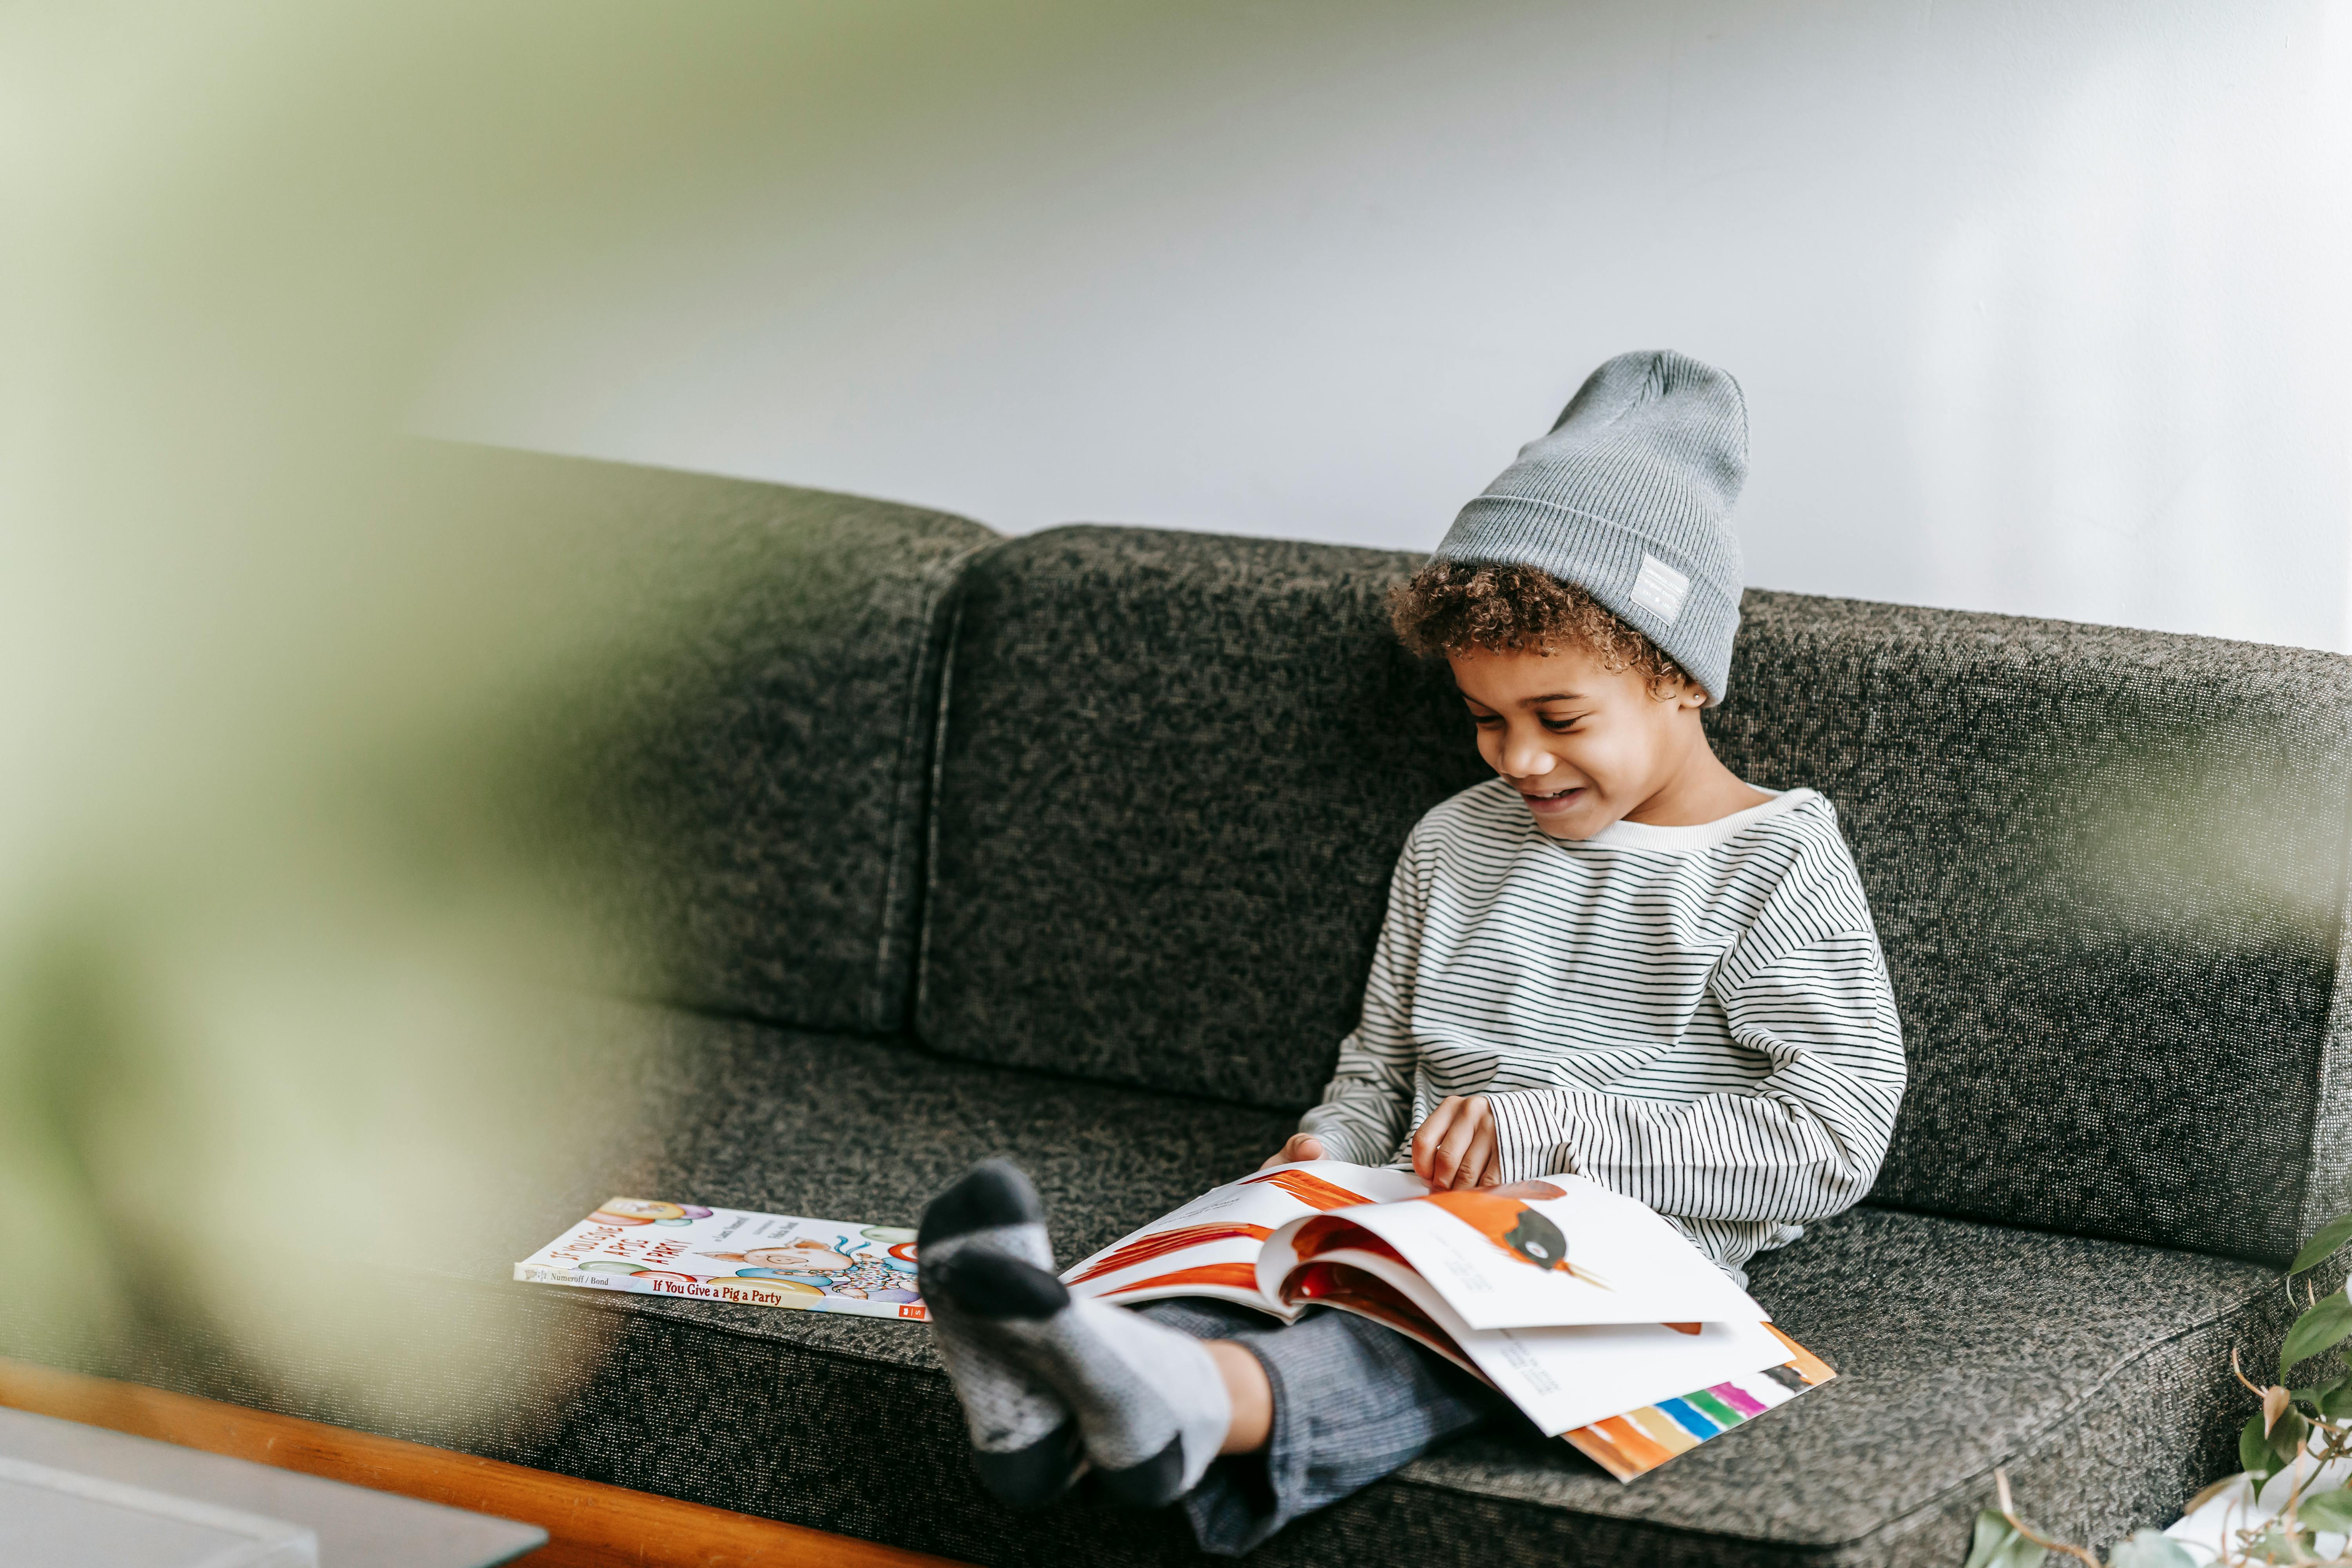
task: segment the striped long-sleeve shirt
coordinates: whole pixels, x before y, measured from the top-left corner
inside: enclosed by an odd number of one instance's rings
[[[1410,1165],[1410,1133],[1444,1096],[1484,1093],[1492,1104],[1503,1181],[1573,1170],[1659,1210],[1736,1278],[1754,1253],[1797,1239],[1803,1222],[1843,1211],[1869,1190],[1886,1148],[1906,1076],[1896,1010],[1858,875],[1825,797],[1798,789],[1711,824],[1667,828],[1620,821],[1583,842],[1548,837],[1505,779],[1468,788],[1428,813],[1411,834],[1395,871],[1359,1027],[1346,1038],[1324,1100],[1301,1120],[1335,1160]]]

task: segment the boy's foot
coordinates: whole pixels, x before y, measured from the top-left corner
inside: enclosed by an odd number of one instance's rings
[[[1105,1487],[1121,1500],[1142,1507],[1161,1507],[1190,1491],[1219,1452],[1231,1423],[1232,1407],[1222,1373],[1202,1342],[1116,1306],[1072,1296],[1055,1275],[1003,1250],[973,1247],[959,1252],[940,1268],[940,1290],[1062,1394],[1076,1413],[1088,1456]]]
[[[976,1469],[988,1491],[1011,1508],[1040,1508],[1066,1491],[1087,1466],[1079,1429],[1069,1408],[1049,1385],[1001,1352],[984,1325],[973,1323],[940,1283],[942,1269],[971,1249],[979,1248],[1032,1266],[1050,1268],[1051,1258],[1042,1205],[1025,1176],[1007,1162],[983,1161],[936,1197],[924,1212],[917,1237],[918,1284],[930,1318],[934,1338],[965,1412]]]

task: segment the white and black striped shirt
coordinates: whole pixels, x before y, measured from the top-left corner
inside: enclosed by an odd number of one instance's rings
[[[1496,778],[1466,790],[1427,813],[1411,834],[1396,868],[1359,1026],[1341,1045],[1335,1079],[1301,1123],[1336,1160],[1410,1164],[1409,1133],[1444,1096],[1485,1093],[1493,1107],[1503,1181],[1576,1170],[1666,1215],[1736,1278],[1752,1255],[1798,1238],[1803,1222],[1843,1211],[1868,1192],[1885,1151],[1906,1076],[1896,1010],[1858,875],[1826,798],[1800,788],[1708,825],[1664,827],[1620,821],[1583,842],[1545,836],[1508,782]]]

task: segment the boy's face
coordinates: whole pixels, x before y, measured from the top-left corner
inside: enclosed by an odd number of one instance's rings
[[[1448,657],[1458,687],[1476,723],[1481,753],[1519,793],[1542,832],[1558,838],[1585,839],[1632,813],[1666,786],[1705,741],[1697,716],[1706,696],[1688,685],[1665,700],[1652,696],[1647,677],[1633,669],[1610,671],[1582,648],[1564,647],[1549,653],[1481,651]]]

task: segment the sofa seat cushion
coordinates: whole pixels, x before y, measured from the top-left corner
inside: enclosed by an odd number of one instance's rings
[[[2007,1466],[2027,1516],[2066,1539],[2105,1541],[2177,1517],[2180,1502],[2203,1481],[2235,1468],[2235,1421],[2252,1405],[2229,1371],[2233,1344],[2259,1363],[2285,1327],[2274,1274],[2238,1261],[1864,1206],[1814,1227],[1804,1240],[1751,1264],[1752,1289],[1784,1330],[1831,1362],[1841,1376],[1747,1428],[1725,1435],[1627,1487],[1564,1455],[1486,1434],[1423,1458],[1405,1474],[1412,1484],[1449,1490],[1448,1511],[1514,1522],[1525,1561],[1539,1561],[1531,1519],[1567,1561],[1957,1564],[1965,1556],[1973,1517],[1993,1496],[1992,1468]],[[1708,1532],[1729,1539],[1674,1545]]]
[[[1263,1158],[1290,1127],[1280,1113],[938,1058],[907,1044],[793,1032],[647,1009],[583,1004],[551,1018],[583,1070],[515,1112],[575,1121],[595,1109],[599,1135],[566,1145],[569,1169],[487,1198],[439,1270],[379,1276],[418,1354],[383,1339],[364,1347],[378,1384],[388,1366],[427,1366],[438,1342],[496,1335],[509,1352],[402,1414],[340,1407],[320,1384],[223,1388],[223,1357],[155,1359],[139,1376],[584,1477],[986,1563],[1170,1563],[1196,1557],[1181,1519],[1120,1512],[1082,1494],[1033,1517],[1008,1514],[982,1495],[963,1460],[961,1419],[926,1331],[916,1324],[514,1284],[510,1265],[615,1193],[876,1222],[914,1224],[927,1197],[974,1159],[1003,1152],[1030,1170],[1050,1206],[1058,1256],[1068,1261]],[[2229,1347],[2275,1329],[2273,1275],[2232,1260],[1865,1207],[1755,1265],[1756,1290],[1788,1330],[1842,1370],[1837,1381],[1627,1487],[1528,1429],[1497,1429],[1458,1443],[1276,1538],[1253,1558],[1275,1563],[1956,1563],[1997,1463],[2010,1466],[2025,1506],[2053,1529],[2098,1538],[2168,1518],[2197,1483],[2228,1467]],[[638,1106],[634,1126],[610,1120],[620,1103]]]

